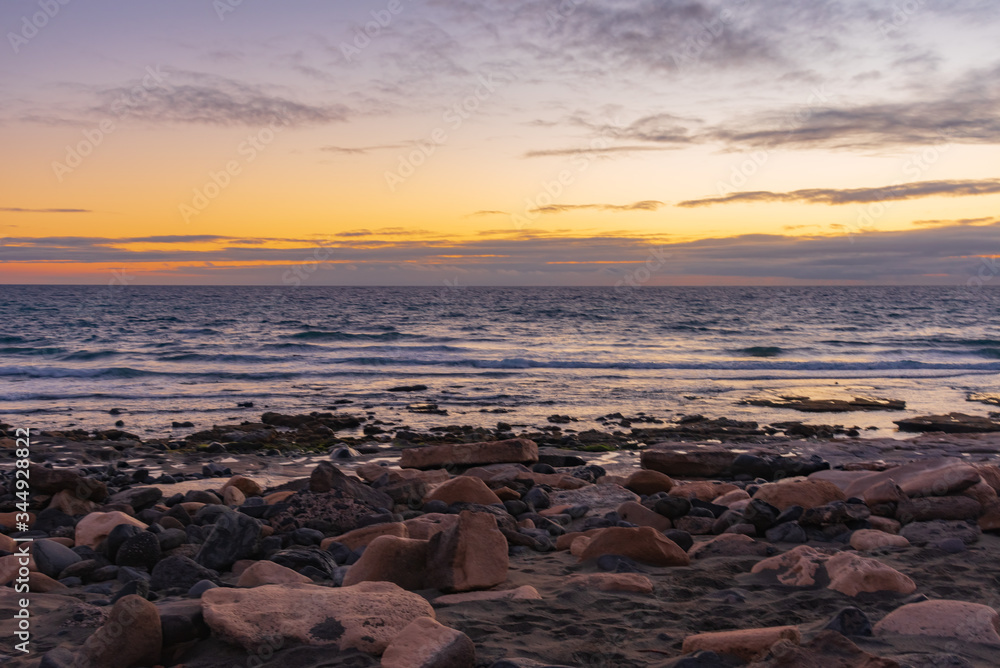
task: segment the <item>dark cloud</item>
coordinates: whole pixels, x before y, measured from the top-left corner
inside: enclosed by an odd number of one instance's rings
[[[983,195],[1000,193],[1000,179],[985,179],[964,181],[950,180],[915,182],[881,187],[846,189],[805,189],[788,192],[754,191],[732,193],[726,196],[683,201],[676,206],[689,208],[734,203],[782,202],[801,202],[813,204],[840,205],[854,203],[865,203],[895,200],[905,200],[936,196],[960,196]]]

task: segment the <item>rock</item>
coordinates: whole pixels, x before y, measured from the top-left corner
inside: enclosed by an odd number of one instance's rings
[[[907,576],[876,560],[859,556],[851,552],[841,552],[831,557],[824,565],[830,578],[829,589],[854,597],[863,592],[879,592],[888,591],[907,594],[916,591],[916,584]]]
[[[93,511],[98,506],[95,502],[78,498],[70,490],[62,490],[53,495],[47,508],[57,510],[71,516],[83,516]]]
[[[161,625],[164,650],[178,645],[207,638],[210,632],[203,619],[201,600],[176,600],[167,602],[157,602]]]
[[[853,476],[845,481],[842,488],[848,497],[864,498],[868,490],[873,490],[871,494],[886,496],[888,488],[883,486],[887,483],[895,483],[904,495],[910,497],[941,496],[958,493],[976,484],[980,479],[979,470],[961,459],[953,457],[942,457],[917,461],[877,472]],[[826,473],[819,473],[809,478],[823,477]],[[894,500],[889,496],[884,501]]]
[[[92,478],[85,478],[74,471],[66,469],[54,469],[32,463],[28,471],[32,492],[38,494],[54,495],[63,491],[68,492],[77,499],[101,502],[107,497],[107,486],[102,482]]]
[[[147,528],[146,524],[120,511],[100,512],[91,513],[80,520],[77,524],[75,530],[75,545],[84,546],[95,548],[105,539],[114,527],[123,524],[135,526],[143,530]]]
[[[387,495],[366,485],[359,480],[346,476],[335,466],[329,462],[320,462],[311,474],[309,484],[309,491],[319,494],[334,492],[339,492],[341,496],[357,500],[375,508],[382,508],[391,509],[393,505],[391,498]]]
[[[765,660],[752,664],[753,668],[902,668],[896,660],[876,656],[861,649],[850,640],[839,633],[829,630],[823,630],[807,643],[801,645],[787,640],[780,641],[770,648],[770,656]]]
[[[589,573],[573,575],[566,580],[567,586],[608,592],[615,591],[649,594],[653,593],[654,589],[652,582],[646,576],[636,573]]]
[[[429,541],[404,538],[387,535],[376,538],[369,544],[358,561],[351,566],[344,579],[343,586],[350,586],[361,582],[376,581],[391,582],[406,590],[419,590],[425,588]]]
[[[860,609],[856,607],[847,607],[838,612],[826,625],[824,629],[835,631],[845,636],[871,636],[873,632],[871,623],[867,615]]]
[[[263,488],[259,483],[252,479],[241,475],[235,475],[226,482],[222,488],[223,494],[228,487],[235,487],[247,497],[263,496]]]
[[[975,520],[983,513],[983,506],[975,499],[964,496],[944,496],[940,497],[929,497],[909,499],[899,503],[896,514],[896,519],[905,524],[916,521],[949,520]]]
[[[778,523],[781,514],[780,509],[762,499],[754,498],[747,504],[743,510],[743,517],[745,521],[753,525],[759,534],[763,533]]]
[[[416,619],[404,628],[388,645],[382,657],[381,667],[386,668],[473,668],[475,664],[475,647],[471,639],[463,633],[442,625],[429,616]]]
[[[257,561],[241,573],[237,582],[237,587],[255,587],[265,585],[296,584],[311,584],[311,579],[291,569],[270,561]]]
[[[246,502],[246,497],[237,487],[227,487],[221,491],[223,491],[223,503],[228,506],[233,507],[238,507],[242,505]]]
[[[533,463],[538,461],[538,445],[527,439],[510,439],[501,441],[420,447],[403,449],[399,465],[403,468],[427,469],[500,463]]]
[[[981,531],[978,526],[961,521],[948,521],[938,520],[926,522],[915,522],[908,524],[900,530],[900,535],[909,540],[911,544],[922,547],[930,543],[934,543],[951,538],[960,538],[967,546],[979,541]]]
[[[688,552],[689,556],[693,559],[699,559],[717,557],[763,556],[773,554],[774,550],[771,546],[756,541],[749,536],[733,533],[728,533],[717,536],[705,542],[695,544]]]
[[[139,666],[152,666],[159,664],[162,644],[162,629],[158,610],[154,604],[137,595],[130,595],[119,599],[112,608],[106,622],[86,640],[79,654],[78,668],[131,668]]]
[[[893,611],[875,625],[874,631],[876,636],[898,635],[911,636],[926,636],[942,638],[953,638],[960,641],[1000,645],[1000,615],[991,607],[984,605],[962,601],[944,600],[929,600],[905,605]]]
[[[671,521],[666,517],[636,502],[626,502],[618,507],[617,511],[622,520],[629,522],[638,526],[648,526],[662,532],[673,527]]]
[[[636,494],[617,484],[604,484],[600,485],[590,485],[580,489],[570,490],[553,491],[549,496],[552,505],[587,506],[591,515],[599,516],[614,511],[623,503],[630,501],[638,502],[641,498]]]
[[[34,542],[31,548],[31,553],[39,572],[56,579],[65,569],[74,564],[82,561],[82,557],[69,548],[50,539],[41,539]],[[15,552],[12,545],[9,552]]]
[[[151,507],[161,500],[163,493],[158,487],[135,487],[115,494],[111,496],[106,500],[105,504],[118,504],[122,503],[130,506],[136,511],[140,511]]]
[[[282,508],[269,517],[269,523],[278,532],[285,533],[304,526],[322,531],[327,534],[342,534],[357,528],[367,517],[384,512],[389,508],[375,506],[344,495],[342,491],[333,491],[326,493],[316,493],[305,491],[291,495],[282,503]]]
[[[717,478],[727,471],[735,458],[733,453],[722,448],[700,447],[691,444],[661,443],[643,451],[640,460],[642,468],[657,471],[673,478]]]
[[[686,516],[691,510],[691,503],[688,499],[674,496],[670,496],[656,500],[654,506],[654,511],[659,514],[672,520]]]
[[[765,531],[765,537],[769,542],[776,543],[803,543],[807,542],[808,538],[804,528],[796,522],[785,522],[777,525]]]
[[[956,412],[952,412],[946,415],[934,415],[917,417],[894,421],[901,431],[918,432],[971,433],[1000,432],[1000,424],[988,418],[977,416],[973,416]]]
[[[891,534],[875,530],[859,530],[852,533],[850,541],[850,546],[859,551],[864,551],[888,548],[908,547],[911,543],[905,537]]]
[[[763,657],[774,644],[782,640],[788,640],[797,645],[801,640],[801,634],[796,626],[775,627],[714,632],[695,635],[686,637],[683,642],[682,651],[688,653],[699,651],[711,651],[721,654],[730,654],[738,657],[747,663]]]
[[[405,538],[409,537],[407,525],[401,522],[389,522],[360,528],[338,536],[323,539],[320,545],[324,550],[333,542],[344,544],[353,551],[370,544],[375,538],[385,535]]]
[[[136,535],[126,539],[117,552],[115,561],[118,566],[152,569],[161,557],[161,549],[157,535],[144,530]]]
[[[438,500],[450,505],[457,502],[464,502],[484,505],[503,504],[498,496],[480,478],[468,476],[459,476],[449,481],[442,483],[427,496],[424,501]]]
[[[433,608],[425,599],[386,582],[365,582],[351,586],[333,588],[304,584],[268,585],[245,589],[218,588],[205,592],[201,599],[206,623],[219,638],[241,646],[249,652],[255,652],[264,647],[273,647],[274,642],[310,645],[334,645],[342,651],[354,649],[371,654],[380,655],[395,637],[414,620],[421,617],[434,617]]]
[[[630,528],[613,527],[599,530],[595,533],[580,556],[581,561],[597,558],[603,555],[618,555],[628,557],[642,563],[657,566],[687,566],[690,562],[688,554],[675,543],[651,527]]]
[[[713,503],[729,507],[732,504],[740,501],[749,500],[751,497],[744,489],[736,489],[721,495],[713,500]]]
[[[895,535],[899,534],[902,525],[894,519],[873,515],[868,518],[872,528],[872,529]]]
[[[1000,501],[992,501],[985,505],[983,513],[978,521],[979,528],[983,531],[996,531],[1000,530]]]
[[[514,589],[481,591],[442,595],[433,600],[433,605],[455,605],[472,602],[523,600],[542,600],[541,596],[535,588],[529,585],[525,585]]]
[[[335,579],[338,569],[337,561],[332,553],[316,546],[286,549],[275,553],[270,557],[271,561],[300,573],[321,575],[327,579]]]
[[[462,510],[457,524],[431,537],[428,544],[426,582],[427,588],[436,588],[450,593],[490,588],[505,582],[509,564],[506,539],[497,527],[496,520],[490,515]]]
[[[218,583],[218,573],[202,566],[188,557],[177,555],[171,555],[158,562],[152,571],[150,584],[153,589],[160,591],[173,588],[187,590],[199,581],[206,579]]]
[[[676,484],[668,495],[688,499],[697,499],[707,502],[711,502],[718,497],[740,488],[732,484],[715,481],[696,481]]]
[[[197,554],[195,560],[202,565],[213,570],[222,571],[229,569],[236,561],[252,557],[258,552],[262,526],[254,519],[242,513],[227,510],[216,521]]]
[[[459,515],[449,514],[425,513],[424,515],[407,520],[403,523],[406,529],[406,537],[425,540],[429,540],[433,536],[453,527],[459,522]]]
[[[64,584],[40,572],[30,572],[28,579],[30,593],[46,593],[68,591],[68,587]]]
[[[775,483],[766,483],[760,486],[753,496],[754,499],[766,502],[780,510],[784,510],[792,506],[800,506],[806,509],[825,505],[835,501],[844,501],[847,497],[837,486],[824,480],[798,480],[790,479]]]
[[[670,477],[660,472],[653,470],[640,470],[630,475],[627,480],[624,486],[628,489],[640,495],[651,495],[660,492],[668,492],[672,489],[674,482]]]

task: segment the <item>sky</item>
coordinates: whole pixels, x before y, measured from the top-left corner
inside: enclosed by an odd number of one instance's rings
[[[168,3],[118,0],[7,0],[0,13],[0,283],[347,285],[644,285],[1000,284],[1000,51],[1000,2],[965,0],[834,1],[686,0],[172,0]]]

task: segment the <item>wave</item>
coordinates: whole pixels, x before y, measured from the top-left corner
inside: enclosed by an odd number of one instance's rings
[[[0,366],[0,377],[9,376],[24,376],[34,378],[85,378],[90,379],[107,378],[112,379],[135,378],[154,376],[184,378],[205,378],[215,380],[266,380],[301,377],[303,374],[295,372],[177,372],[157,371],[124,367],[65,368],[57,367]]]
[[[82,351],[77,351],[61,357],[62,360],[71,361],[88,361],[108,358],[120,355],[118,351],[108,350],[90,351],[84,350]]]
[[[396,332],[387,332],[376,334],[351,333],[339,331],[306,331],[293,334],[285,335],[281,338],[300,340],[335,341],[367,340],[380,341],[392,341],[410,339],[421,339],[426,340],[430,337],[419,335]]]
[[[14,335],[0,335],[0,344],[10,344],[27,343],[28,339],[20,336]]]
[[[768,358],[780,356],[785,351],[781,348],[776,346],[754,346],[739,350],[742,355],[754,357]]]
[[[217,335],[222,333],[212,328],[188,328],[176,330],[176,333],[183,334],[208,335]]]
[[[66,352],[66,348],[54,347],[50,348],[32,347],[4,347],[0,349],[0,354],[16,356],[52,356],[61,354]]]

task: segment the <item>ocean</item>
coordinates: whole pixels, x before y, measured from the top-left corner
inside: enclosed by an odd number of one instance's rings
[[[257,419],[264,410],[298,413],[314,411],[369,412],[380,419],[417,428],[453,424],[494,426],[497,422],[542,426],[553,413],[580,419],[566,427],[581,430],[598,426],[593,419],[610,413],[645,414],[667,419],[692,413],[769,422],[785,420],[879,428],[870,435],[894,435],[893,420],[900,416],[955,411],[986,416],[990,406],[965,401],[970,392],[997,392],[1000,367],[1000,290],[951,287],[875,287],[493,288],[187,287],[128,286],[1,286],[0,313],[6,326],[0,334],[0,421],[42,429],[106,429],[123,419],[126,431],[144,435],[182,435],[216,424]],[[763,392],[827,398],[875,396],[906,400],[907,411],[818,415],[738,404],[740,400]],[[440,413],[413,412],[407,405],[435,403]],[[427,385],[424,391],[392,392],[391,387]],[[192,421],[194,428],[171,428],[174,422]]]

